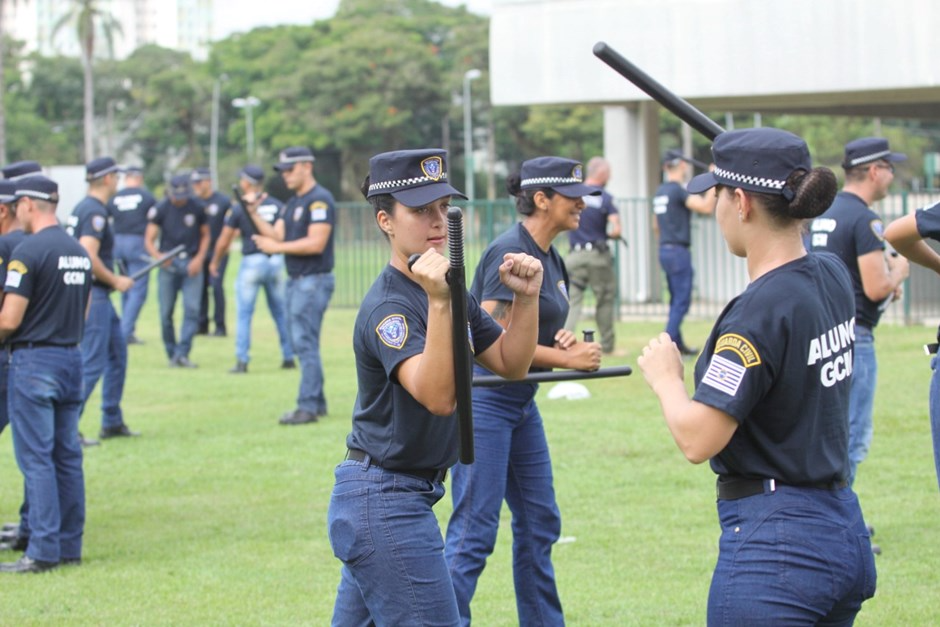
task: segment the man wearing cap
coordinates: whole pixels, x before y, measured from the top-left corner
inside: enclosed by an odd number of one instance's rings
[[[581,214],[578,228],[568,232],[570,251],[565,261],[569,277],[569,314],[564,328],[574,331],[579,320],[584,293],[589,286],[596,296],[595,319],[598,326],[603,353],[613,353],[615,344],[614,321],[614,308],[617,289],[613,255],[607,240],[619,240],[621,233],[620,217],[611,195],[603,189],[609,180],[610,165],[603,157],[595,157],[588,161],[585,184],[600,189],[602,194],[584,196],[585,207]]]
[[[204,205],[210,237],[209,248],[205,264],[199,314],[198,334],[209,334],[209,309],[210,291],[214,301],[213,320],[215,324],[214,336],[226,337],[224,280],[224,276],[227,265],[227,257],[222,257],[215,276],[209,272],[209,263],[213,257],[213,252],[224,225],[225,215],[231,207],[231,198],[213,189],[211,171],[207,168],[198,168],[191,173],[192,189],[196,198]]]
[[[14,181],[0,181],[0,285],[4,284],[8,265],[13,250],[25,239],[26,235],[15,215],[14,204],[16,186]],[[0,551],[9,550],[23,551],[27,547],[29,534],[28,519],[28,502],[25,497],[24,487],[24,501],[20,509],[20,521],[11,529],[0,534]],[[0,362],[0,434],[9,422],[7,399],[9,360],[4,358]],[[8,348],[5,342],[0,342],[0,355],[6,357]]]
[[[15,162],[9,164],[2,169],[4,179],[14,182],[33,175],[41,174],[42,168],[38,162],[29,160]]]
[[[85,516],[85,501],[81,446],[76,436],[82,398],[82,358],[80,349],[92,280],[92,262],[84,248],[58,225],[55,212],[58,201],[58,185],[44,176],[33,176],[16,181],[16,213],[26,232],[33,234],[16,247],[7,268],[2,309],[0,313],[0,339],[6,339],[10,348],[8,403],[17,462],[24,476],[29,503],[30,539],[24,555],[17,562],[0,564],[0,572],[42,572],[64,564],[80,564]]]
[[[691,212],[709,216],[714,211],[715,197],[713,188],[702,194],[689,194],[684,187],[689,172],[687,159],[677,150],[667,150],[663,158],[664,181],[656,191],[653,201],[653,210],[656,218],[653,227],[659,241],[659,262],[666,276],[670,297],[669,313],[665,330],[676,344],[683,355],[696,355],[699,349],[686,345],[681,333],[681,324],[690,307],[694,273],[690,254],[691,234]]]
[[[147,213],[156,203],[156,199],[144,185],[141,167],[131,166],[124,170],[123,188],[116,193],[108,204],[108,211],[112,219],[112,226],[114,234],[114,254],[116,263],[123,267],[124,274],[131,275],[145,267],[149,261],[144,244],[144,235],[147,223]],[[135,281],[133,286],[121,294],[121,329],[128,345],[144,343],[135,334],[136,321],[147,297],[149,282],[149,274],[144,274]]]
[[[886,254],[883,220],[869,206],[884,198],[894,178],[894,163],[906,160],[906,154],[891,152],[887,139],[868,137],[846,143],[844,159],[845,183],[828,210],[812,222],[810,232],[812,250],[835,253],[845,263],[852,278],[855,297],[855,338],[849,409],[849,484],[854,482],[858,465],[867,456],[873,433],[872,416],[877,370],[873,331],[883,311],[900,290],[903,282],[909,276],[909,264],[905,258]]]
[[[108,219],[107,203],[116,191],[120,169],[111,157],[101,157],[86,163],[86,179],[89,185],[87,196],[76,205],[66,230],[85,248],[92,262],[93,277],[90,308],[81,345],[83,372],[83,399],[82,412],[99,379],[103,378],[100,438],[139,436],[125,425],[120,405],[126,376],[127,362],[127,344],[121,329],[121,322],[111,302],[110,290],[125,292],[135,283],[131,278],[114,273],[113,258],[114,238]]]
[[[270,255],[262,252],[250,236],[258,232],[253,221],[254,216],[272,226],[281,215],[283,203],[264,192],[264,172],[259,166],[247,165],[240,171],[238,184],[240,191],[239,203],[232,206],[226,214],[224,227],[215,246],[209,269],[213,277],[221,273],[219,269],[225,263],[230,245],[236,232],[240,232],[242,240],[242,257],[236,281],[236,337],[235,341],[236,363],[229,373],[242,374],[248,371],[251,324],[259,289],[264,289],[268,306],[277,329],[282,355],[281,368],[288,369],[295,367],[286,317],[284,259],[282,254]]]
[[[198,366],[189,359],[193,339],[197,330],[199,309],[203,280],[203,264],[209,245],[209,232],[203,205],[192,198],[188,175],[176,175],[171,179],[166,198],[150,210],[145,235],[145,246],[149,255],[155,259],[181,244],[185,247],[181,254],[165,262],[159,271],[158,284],[158,296],[163,340],[170,367],[194,368]],[[183,302],[183,319],[178,343],[174,329],[173,316],[177,296],[181,291]],[[159,237],[159,249],[156,241]]]
[[[260,234],[253,237],[259,249],[266,254],[284,254],[288,278],[286,294],[288,325],[292,347],[300,362],[301,378],[296,409],[283,415],[279,423],[289,425],[316,422],[319,416],[328,414],[324,389],[324,379],[319,347],[320,326],[335,285],[334,275],[333,228],[335,224],[335,205],[332,193],[317,182],[313,174],[314,155],[307,147],[291,147],[282,151],[274,168],[282,177],[287,187],[295,194],[288,202],[281,217],[271,226],[254,213],[253,220]]]

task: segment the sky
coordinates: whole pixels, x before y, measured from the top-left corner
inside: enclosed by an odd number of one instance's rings
[[[235,32],[243,32],[259,26],[268,26],[282,24],[309,24],[316,20],[330,18],[335,12],[340,0],[308,0],[301,2],[294,0],[267,0],[260,3],[256,0],[216,0],[216,10],[214,28],[214,39],[222,39]],[[466,5],[471,12],[487,15],[491,13],[493,0],[438,0],[443,4],[450,6]]]

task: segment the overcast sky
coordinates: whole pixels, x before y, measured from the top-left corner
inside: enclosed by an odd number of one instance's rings
[[[309,24],[316,20],[330,18],[335,12],[340,0],[308,0],[301,2],[293,0],[226,0],[215,0],[214,39],[222,39],[235,32],[243,32],[259,26],[285,24]],[[443,4],[451,6],[466,5],[470,11],[486,15],[490,14],[493,0],[438,0]]]

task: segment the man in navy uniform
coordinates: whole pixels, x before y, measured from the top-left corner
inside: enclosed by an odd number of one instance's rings
[[[25,160],[9,164],[2,169],[4,179],[15,182],[24,178],[42,173],[42,168],[38,162],[30,160]]]
[[[156,203],[156,199],[144,185],[142,169],[137,166],[130,166],[124,169],[123,188],[116,193],[108,204],[108,210],[111,217],[114,236],[114,256],[116,262],[123,265],[124,274],[131,275],[146,266],[149,260],[144,244],[144,235],[147,223],[147,213]],[[149,274],[145,274],[135,280],[133,287],[121,294],[121,329],[128,345],[144,343],[135,335],[136,321],[147,297],[149,282]]]
[[[253,237],[259,249],[266,254],[285,254],[288,277],[287,294],[288,326],[294,351],[300,361],[301,379],[296,408],[280,417],[280,424],[292,425],[316,422],[319,416],[327,415],[327,403],[324,390],[324,379],[319,346],[321,323],[335,286],[333,241],[335,220],[335,203],[331,193],[314,179],[314,154],[306,147],[291,147],[282,151],[274,168],[282,177],[287,187],[295,194],[288,202],[281,217],[272,227],[254,213],[253,220],[260,234]]]
[[[259,289],[264,288],[268,306],[277,329],[282,355],[281,368],[288,369],[295,367],[286,318],[284,259],[282,254],[269,255],[260,251],[251,236],[257,232],[251,213],[256,215],[266,223],[273,225],[280,216],[283,209],[282,202],[264,193],[264,172],[259,166],[249,165],[240,170],[238,183],[245,206],[234,204],[225,217],[225,225],[215,247],[210,266],[210,275],[219,275],[236,232],[240,232],[242,240],[242,257],[236,281],[236,337],[235,342],[236,364],[229,372],[235,374],[247,373],[248,367],[252,318]]]
[[[126,437],[140,435],[129,429],[124,422],[121,406],[127,367],[127,346],[119,318],[110,299],[111,289],[125,294],[135,283],[131,278],[114,273],[114,237],[108,218],[107,204],[117,189],[119,169],[112,157],[101,157],[86,163],[86,179],[89,185],[87,196],[78,203],[74,209],[67,230],[86,250],[91,260],[93,277],[90,308],[81,345],[83,373],[83,399],[82,412],[98,381],[103,375],[100,438]]]
[[[58,225],[55,212],[58,201],[58,185],[44,176],[32,176],[16,182],[16,213],[26,232],[33,234],[17,246],[7,267],[4,302],[0,311],[0,339],[6,339],[10,348],[9,408],[16,459],[25,479],[29,504],[30,539],[25,553],[17,562],[0,564],[1,572],[29,573],[47,571],[61,564],[80,564],[85,516],[85,498],[81,448],[77,433],[82,394],[82,358],[80,349],[92,280],[91,261],[84,248]]]
[[[159,288],[158,295],[163,339],[170,367],[196,368],[196,364],[189,359],[193,338],[197,330],[200,299],[203,281],[203,264],[209,245],[209,231],[203,206],[191,197],[188,175],[178,175],[171,178],[167,197],[151,210],[148,215],[149,222],[145,234],[145,244],[148,254],[155,258],[181,244],[185,246],[185,250],[179,255],[165,262],[159,271]],[[182,292],[183,306],[183,321],[181,327],[179,342],[177,342],[173,321],[173,314],[178,292]],[[159,237],[159,250],[156,241]]]
[[[213,257],[213,252],[224,225],[224,218],[231,206],[230,198],[213,189],[211,171],[207,168],[198,168],[191,173],[190,179],[195,197],[204,205],[210,238],[204,271],[200,305],[198,334],[209,334],[209,308],[210,292],[214,301],[213,320],[215,324],[214,336],[226,337],[224,280],[224,276],[227,265],[227,257],[222,258],[215,277],[209,271],[209,263]]]

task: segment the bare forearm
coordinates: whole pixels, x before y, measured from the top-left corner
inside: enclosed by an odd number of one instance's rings
[[[527,374],[537,348],[538,334],[538,298],[523,298],[516,296],[513,301],[511,312],[511,319],[500,344],[500,353],[504,372],[497,372],[502,376],[512,379],[522,378]]]
[[[420,358],[414,379],[414,397],[431,412],[438,415],[451,415],[456,407],[456,392],[452,338],[452,319],[449,301],[429,305],[429,311],[424,350]]]

